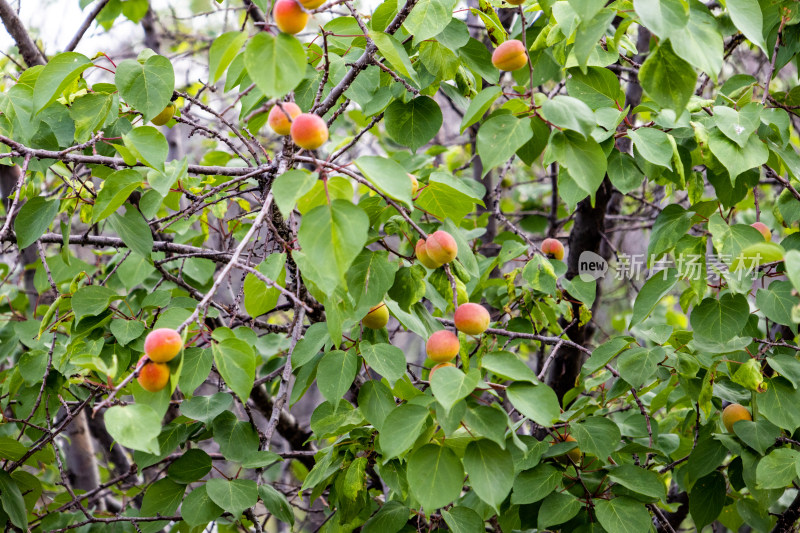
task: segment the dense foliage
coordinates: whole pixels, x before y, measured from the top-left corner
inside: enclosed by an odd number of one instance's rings
[[[6,0],[0,0],[0,18],[16,44],[4,61],[0,96],[0,521],[15,531],[791,531],[800,516],[800,5],[795,0],[526,0],[518,7],[499,0],[192,1],[193,16],[177,17],[170,6],[144,0],[80,0],[86,19],[66,49],[45,49]],[[487,309],[492,324],[481,334],[458,333],[456,364],[432,372],[424,347],[437,330],[454,331],[453,312],[468,301]],[[146,334],[160,327],[179,331],[186,347],[173,359],[144,356]],[[98,50],[81,43],[86,32],[106,33],[114,44]],[[427,348],[437,363],[449,359],[446,335]],[[454,262],[428,236],[452,235]],[[74,0],[42,3],[43,17]],[[465,330],[486,328],[481,313]],[[144,32],[144,44],[130,38],[131,27]]]

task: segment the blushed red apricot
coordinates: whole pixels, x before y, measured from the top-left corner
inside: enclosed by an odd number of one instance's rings
[[[302,148],[310,150],[315,150],[324,144],[328,139],[329,134],[327,124],[322,118],[317,115],[309,113],[304,113],[299,115],[293,120],[290,132],[293,142]]]
[[[364,326],[371,329],[382,329],[387,325],[389,318],[389,311],[384,302],[382,302],[375,306],[371,307],[368,313],[362,320],[363,327]]]
[[[438,363],[442,363],[450,361],[459,353],[460,345],[458,338],[453,332],[446,330],[441,330],[433,333],[429,338],[426,344],[426,351],[429,358]]]
[[[447,232],[439,230],[428,236],[425,244],[427,255],[434,261],[441,264],[445,264],[449,263],[456,258],[458,250],[457,244],[454,238]]]
[[[556,239],[552,238],[547,238],[542,242],[541,246],[541,250],[544,254],[557,260],[563,260],[564,256],[564,247],[562,243]]]
[[[418,260],[426,267],[431,269],[435,269],[441,266],[442,264],[435,261],[431,258],[427,252],[426,243],[424,239],[419,239],[415,247],[415,253]]]
[[[760,222],[756,222],[750,225],[760,232],[763,236],[766,242],[771,242],[771,232],[769,228],[764,223]]]
[[[514,71],[519,69],[526,65],[528,60],[527,52],[523,43],[518,40],[508,40],[497,47],[492,54],[492,62],[494,66],[500,70],[507,71]]]
[[[737,403],[732,403],[723,409],[722,418],[723,423],[728,431],[729,432],[733,433],[733,428],[735,423],[742,420],[752,421],[752,417],[749,411],[743,406]]]
[[[488,328],[490,321],[490,316],[487,310],[481,305],[474,303],[466,303],[459,306],[456,310],[454,316],[455,327],[460,331],[470,335],[480,335]]]
[[[279,135],[285,136],[290,134],[291,122],[287,116],[287,112],[292,121],[303,112],[298,105],[293,102],[281,102],[280,105],[276,104],[271,109],[268,116],[268,124],[273,131]]]
[[[149,361],[140,368],[137,380],[140,385],[146,390],[150,392],[157,392],[165,388],[169,380],[170,374],[168,366],[163,363],[158,363]]]
[[[168,362],[178,355],[183,347],[183,339],[177,331],[167,328],[160,328],[150,332],[146,337],[144,345],[145,353],[152,361],[160,363]]]
[[[277,0],[274,5],[273,12],[273,16],[276,24],[282,32],[290,34],[296,34],[302,31],[305,27],[309,18],[309,14],[305,12],[299,3],[294,0]]]

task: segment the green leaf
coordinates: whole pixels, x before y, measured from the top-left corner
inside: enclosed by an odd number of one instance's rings
[[[107,309],[112,299],[117,298],[117,294],[109,288],[98,285],[90,285],[82,287],[75,292],[72,297],[72,306],[76,322],[81,320],[84,316],[94,316],[98,315]]]
[[[169,477],[176,482],[186,484],[202,479],[207,474],[212,470],[212,459],[205,451],[196,448],[187,450],[174,462],[170,465],[167,472]]]
[[[689,511],[699,531],[716,519],[722,511],[726,498],[726,481],[724,476],[718,472],[713,472],[709,475],[704,477],[696,482],[692,488],[689,497]]]
[[[487,370],[510,381],[527,381],[536,384],[539,382],[533,370],[529,367],[516,355],[507,351],[490,352],[483,356],[482,367]]]
[[[361,250],[366,243],[369,220],[365,212],[347,200],[335,200],[329,205],[323,205],[313,209],[303,217],[298,234],[298,239],[306,259],[300,266],[304,276],[309,275],[326,294],[331,295],[343,280],[344,276],[354,259],[354,250]]]
[[[511,490],[514,480],[513,471],[513,461],[510,453],[486,438],[468,443],[463,459],[464,467],[469,477],[470,485],[477,495],[485,502],[497,509]],[[438,375],[438,370],[433,376]]]
[[[318,178],[317,173],[311,173],[298,169],[293,169],[285,172],[277,177],[272,186],[272,190],[276,205],[277,205],[284,217],[288,217],[294,209],[298,200],[312,189]]]
[[[386,131],[391,138],[398,143],[408,147],[415,152],[422,146],[429,142],[438,132],[441,127],[443,119],[439,106],[432,98],[425,96],[420,96],[406,103],[399,99],[391,103],[385,111],[384,120]],[[359,160],[368,157],[372,157],[377,160],[384,159],[378,157],[370,156],[362,156]],[[399,174],[394,177],[399,182],[404,174]],[[409,188],[409,199],[406,203],[410,206],[410,185]]]
[[[164,170],[164,164],[168,155],[169,148],[166,138],[157,128],[150,126],[143,126],[132,130],[127,134],[122,137],[125,145],[137,159],[148,166],[157,170]]]
[[[366,342],[360,345],[361,353],[368,366],[387,379],[391,386],[394,386],[395,382],[405,375],[406,367],[406,360],[405,355],[401,349],[386,343],[371,344]]]
[[[410,208],[413,208],[411,196],[412,188],[412,183],[404,168],[398,163],[391,159],[378,156],[361,156],[354,162],[359,171],[379,190],[391,198],[399,201]],[[404,125],[403,129],[412,128],[412,125]],[[389,111],[387,108],[387,120]],[[416,118],[422,120],[421,116]],[[389,126],[387,121],[387,131]]]
[[[126,59],[118,64],[115,75],[115,83],[123,99],[131,106],[142,113],[144,122],[148,121],[160,113],[169,103],[173,94],[175,81],[173,68],[171,62],[165,57],[158,55],[152,55],[142,63],[132,59]]]
[[[83,71],[92,66],[92,62],[82,54],[74,52],[63,52],[51,58],[40,72],[35,84],[33,94],[33,114],[37,113],[60,97],[63,91],[73,82],[80,77]]]
[[[281,294],[277,288],[268,285],[253,274],[249,274],[245,277],[244,288],[244,308],[251,317],[257,317],[274,309]],[[286,274],[285,266],[286,254],[282,253],[273,253],[268,255],[262,264],[256,269],[267,278],[281,286],[285,286]]]
[[[412,305],[422,300],[426,293],[426,286],[424,281],[426,273],[424,267],[418,264],[408,267],[402,267],[396,272],[392,286],[387,293],[403,310],[408,311]]]
[[[117,319],[113,319],[110,324],[110,330],[120,345],[124,346],[141,335],[144,331],[145,327],[144,323],[138,320]]]
[[[483,520],[473,509],[463,506],[456,506],[446,510],[442,510],[441,513],[446,524],[453,533],[469,533],[484,532],[484,527]]]
[[[694,91],[696,80],[696,75],[691,65],[676,54],[673,50],[669,41],[663,41],[655,51],[649,56],[640,69],[639,78],[642,87],[646,94],[662,107],[674,110],[679,115],[686,107]]]
[[[28,531],[28,522],[26,506],[21,492],[15,480],[4,470],[0,470],[0,501],[4,510],[14,525],[20,528],[24,531]]]
[[[660,130],[650,127],[634,130],[629,130],[628,135],[631,139],[636,150],[649,162],[655,165],[670,168],[673,154],[672,144],[668,134]]]
[[[581,503],[573,496],[566,492],[552,492],[543,500],[539,509],[538,518],[538,528],[541,530],[549,529],[553,526],[566,522],[575,517],[582,507]]]
[[[541,109],[544,118],[561,129],[569,129],[581,134],[584,138],[588,137],[596,126],[596,122],[594,118],[594,113],[590,107],[579,99],[568,96],[559,95],[544,102]]]
[[[453,10],[456,4],[456,0],[421,0],[414,5],[411,12],[403,23],[403,27],[414,37],[413,43],[415,46],[421,42],[436,36],[444,30],[453,18]]]
[[[551,388],[544,384],[536,385],[518,383],[514,383],[507,390],[508,397],[511,402],[518,411],[538,424],[545,427],[550,427],[560,418],[560,407],[558,399],[555,393]]]
[[[181,371],[178,383],[181,390],[186,394],[192,393],[198,387],[208,378],[211,370],[213,357],[211,349],[185,348],[184,350]]]
[[[376,428],[379,432],[382,431],[383,425],[386,418],[396,407],[394,397],[389,389],[383,382],[376,380],[369,380],[359,389],[358,400],[359,408],[366,420]]]
[[[778,448],[773,450],[759,461],[756,470],[756,477],[758,488],[763,490],[774,489],[783,489],[790,485],[798,476],[797,470],[800,457],[800,453],[790,448]]]
[[[517,476],[513,485],[512,503],[516,505],[521,505],[534,503],[543,499],[557,488],[562,479],[562,472],[546,462],[532,469],[524,471]]]
[[[741,295],[734,295],[726,292],[718,301],[714,298],[706,298],[691,311],[690,322],[696,336],[700,336],[712,341],[723,342],[740,335],[747,321],[750,314],[749,306],[745,297]]]
[[[450,410],[456,402],[464,398],[474,391],[480,379],[480,373],[474,370],[465,374],[462,370],[454,367],[445,367],[437,370],[431,379],[431,386],[434,396],[446,411]]]
[[[390,500],[383,505],[361,528],[362,533],[396,533],[401,530],[408,520],[410,514],[410,510],[400,502],[394,500]]]
[[[619,443],[621,435],[617,424],[611,420],[597,416],[592,416],[584,421],[570,426],[572,436],[576,439],[582,452],[594,455],[604,462],[611,454]]]
[[[669,38],[670,35],[680,30],[686,26],[689,20],[689,15],[684,5],[678,0],[634,0],[633,5],[635,11],[642,23],[653,33],[663,39]]]
[[[206,484],[206,488],[209,498],[217,505],[226,511],[230,512],[236,520],[239,518],[244,510],[253,506],[258,502],[258,488],[256,482],[251,480],[239,479],[228,480],[219,478],[212,478]]]
[[[212,425],[214,439],[219,445],[220,451],[226,459],[242,463],[249,460],[259,450],[259,438],[254,428],[249,421],[240,421],[233,412],[226,410],[215,418]]]
[[[404,47],[394,36],[381,32],[370,31],[369,35],[377,47],[382,56],[388,61],[395,71],[409,79],[419,86],[419,82],[417,78],[417,74]]]
[[[679,30],[671,32],[670,41],[676,54],[684,59],[694,66],[710,75],[711,79],[715,81],[723,65],[723,42],[722,35],[718,27],[717,22],[705,6],[699,3],[691,3],[688,23]]]
[[[386,418],[383,424],[383,430],[380,434],[380,446],[385,460],[398,456],[410,448],[419,436],[429,416],[429,410],[421,405],[404,404],[395,408]]]
[[[663,482],[655,472],[630,464],[624,464],[609,470],[609,478],[616,483],[618,483],[635,492],[651,498],[666,499],[666,489]]]
[[[193,527],[204,526],[219,517],[224,513],[223,509],[213,502],[207,493],[206,484],[199,486],[186,496],[181,505],[181,516],[186,523]]]
[[[416,451],[408,460],[407,475],[409,487],[412,495],[428,513],[449,504],[460,495],[464,478],[464,471],[460,461],[453,451],[448,448],[432,444],[427,444]]]
[[[727,0],[726,5],[732,21],[737,28],[752,42],[768,55],[770,54],[763,35],[763,19],[761,7],[756,0]]]
[[[340,400],[350,387],[358,371],[359,365],[357,356],[351,351],[332,350],[324,355],[319,364],[317,372],[317,383],[320,391],[324,398],[334,404]]]
[[[155,410],[147,405],[137,403],[124,406],[112,406],[104,413],[104,419],[107,431],[119,444],[128,448],[155,454],[159,453],[158,437],[161,431],[161,418]]]
[[[785,354],[778,353],[771,356],[767,357],[767,361],[772,369],[786,379],[791,382],[792,386],[796,389],[800,386],[800,361],[793,356]]]
[[[181,401],[180,410],[183,415],[192,419],[200,421],[208,425],[221,413],[228,410],[232,406],[233,399],[231,395],[225,393],[219,392],[209,396],[194,396],[187,400]]]
[[[14,228],[17,238],[17,243],[20,250],[26,248],[38,240],[51,225],[60,208],[60,200],[49,200],[43,196],[37,196],[28,200],[20,209],[14,221]]]
[[[800,425],[800,413],[796,408],[800,401],[800,389],[794,389],[790,383],[783,378],[777,377],[766,381],[767,390],[757,395],[756,400],[758,413],[774,424],[793,433]]]
[[[103,185],[98,194],[92,210],[92,221],[96,223],[106,218],[113,213],[127,200],[131,193],[139,187],[142,183],[142,177],[140,173],[131,169],[124,169],[112,173],[103,180]]]
[[[108,222],[112,228],[129,248],[134,252],[145,258],[149,257],[152,251],[153,245],[153,237],[149,226],[140,213],[134,206],[128,206],[124,215],[114,213],[108,218]]]
[[[529,118],[518,118],[509,114],[503,114],[492,117],[480,126],[477,135],[477,153],[482,159],[484,175],[492,169],[504,163],[534,135]]]
[[[463,133],[468,127],[479,121],[488,110],[496,99],[499,97],[502,91],[500,87],[494,86],[489,86],[481,91],[471,102],[465,113],[461,123],[459,133]]]
[[[278,491],[272,486],[268,484],[262,484],[258,489],[258,493],[268,511],[279,520],[293,525],[295,521],[294,514],[292,508],[284,495]]]
[[[384,251],[373,252],[365,249],[357,256],[347,273],[346,278],[349,296],[353,299],[357,308],[365,311],[369,308],[380,303],[384,298],[388,290],[392,287],[399,264],[389,260],[388,252]]]
[[[650,379],[656,371],[658,363],[664,359],[664,349],[658,345],[652,348],[641,348],[637,347],[623,352],[618,358],[617,366],[621,377],[630,385],[635,388],[639,388],[648,383]]]
[[[247,45],[244,54],[244,62],[248,73],[260,90],[269,98],[281,97],[296,88],[304,78],[307,64],[305,52],[302,44],[293,36],[283,33],[273,36],[266,32],[257,32]]]
[[[247,401],[253,386],[255,378],[256,357],[251,345],[241,339],[229,338],[212,345],[214,359],[217,369],[227,385],[235,392],[243,402]]]
[[[755,134],[748,137],[746,145],[742,147],[730,139],[718,129],[713,129],[709,135],[709,148],[714,155],[727,170],[730,177],[732,186],[734,186],[736,177],[749,169],[756,168],[767,162],[769,155],[769,151],[765,144]]]
[[[247,33],[242,31],[232,31],[223,34],[217,37],[212,44],[209,51],[209,63],[208,68],[210,76],[210,83],[213,84],[217,82],[236,56],[247,38]]]
[[[645,176],[636,164],[634,159],[630,155],[622,153],[617,150],[613,150],[608,162],[608,175],[611,182],[621,193],[625,194],[639,188],[644,180]]]
[[[756,304],[769,320],[790,327],[794,330],[796,330],[795,322],[792,317],[792,310],[796,305],[800,304],[800,299],[796,296],[792,296],[793,288],[791,282],[787,281],[777,281],[772,283],[765,289],[758,289],[756,296]]]
[[[630,322],[628,327],[631,328],[647,318],[661,299],[669,293],[676,283],[679,277],[677,269],[672,268],[659,272],[654,273],[652,277],[646,281],[640,290],[634,302],[633,310]]]
[[[555,131],[551,137],[545,153],[545,162],[557,161],[560,165],[568,170],[569,175],[580,188],[593,198],[595,193],[601,184],[605,176],[607,167],[607,159],[600,145],[591,137],[585,139],[575,132],[561,132]]]
[[[800,290],[800,251],[796,250],[789,250],[785,253],[784,262],[787,277],[788,277],[795,289]]]
[[[650,515],[644,504],[626,496],[620,496],[607,500],[598,500],[595,505],[595,513],[600,524],[607,531],[617,533],[638,533],[652,529]]]
[[[760,114],[762,106],[757,103],[750,103],[737,111],[730,107],[724,106],[717,106],[713,107],[715,124],[724,135],[736,143],[739,147],[744,148],[751,134],[756,131],[760,123]]]
[[[99,93],[93,94],[90,93],[75,99],[69,109],[69,114],[75,124],[75,140],[82,143],[88,141],[94,132],[105,122],[116,99],[115,95]]]

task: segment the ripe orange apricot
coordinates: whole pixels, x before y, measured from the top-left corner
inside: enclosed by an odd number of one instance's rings
[[[556,460],[563,463],[568,463],[567,458],[568,457],[576,464],[580,463],[582,455],[580,449],[577,447],[570,450],[564,454],[556,457]],[[553,445],[560,442],[576,442],[576,439],[570,435],[564,436],[559,436],[550,444]]]
[[[466,303],[459,306],[456,310],[454,316],[455,327],[460,331],[470,335],[480,335],[488,328],[490,321],[490,316],[487,310],[481,305],[474,303]]]
[[[325,0],[300,0],[301,4],[307,9],[310,10],[316,9],[325,3]]]
[[[290,131],[292,139],[297,145],[305,149],[314,150],[323,145],[328,139],[329,134],[327,125],[324,119],[314,114],[308,113],[304,113],[299,115],[293,120]]]
[[[176,109],[174,104],[170,103],[157,115],[151,119],[151,123],[157,126],[162,126],[169,122],[169,121],[174,115]]]
[[[159,363],[164,363],[169,361],[179,354],[183,346],[183,339],[177,331],[167,328],[160,328],[150,332],[147,336],[144,344],[145,354],[153,361]]]
[[[422,239],[419,239],[415,247],[415,253],[418,260],[426,267],[431,269],[435,269],[443,265],[442,264],[432,259],[427,252],[426,241]]]
[[[723,409],[722,416],[722,420],[728,432],[733,432],[733,427],[736,422],[743,420],[752,421],[752,417],[749,411],[743,406],[737,403],[732,403]]]
[[[281,102],[280,105],[277,104],[271,108],[268,117],[268,124],[273,131],[279,135],[285,136],[290,134],[291,123],[287,115],[288,114],[292,121],[303,112],[298,105],[293,102]]]
[[[562,243],[556,239],[552,238],[547,238],[542,242],[541,247],[541,251],[546,255],[557,260],[563,260],[564,256],[564,247]]]
[[[146,390],[150,392],[157,392],[165,388],[169,381],[170,373],[168,366],[163,363],[158,363],[149,361],[140,368],[137,380],[140,385]]]
[[[528,60],[527,52],[523,43],[518,40],[508,40],[497,47],[492,54],[492,62],[494,66],[500,70],[507,71],[514,71],[519,69],[526,65]]]
[[[368,313],[362,320],[363,326],[372,329],[382,329],[387,325],[389,318],[389,311],[384,302],[382,302],[375,306],[371,307]]]
[[[433,333],[429,338],[426,344],[426,351],[429,358],[438,363],[442,363],[450,361],[459,353],[460,345],[458,338],[453,332],[446,330],[441,330]]]
[[[449,233],[442,230],[439,230],[428,236],[425,245],[426,251],[429,257],[434,261],[441,264],[445,264],[449,263],[455,259],[457,255],[458,249],[455,239]]]
[[[760,232],[763,236],[766,242],[771,242],[771,232],[769,228],[764,223],[760,222],[756,222],[750,225]]]
[[[276,24],[281,31],[290,34],[296,34],[302,31],[305,27],[309,18],[309,14],[294,0],[277,0],[274,5],[273,12],[273,16]]]
[[[446,367],[456,367],[456,365],[450,362],[445,362],[443,363],[439,363],[432,367],[429,373],[429,380],[433,378],[432,377],[435,371],[441,368]]]

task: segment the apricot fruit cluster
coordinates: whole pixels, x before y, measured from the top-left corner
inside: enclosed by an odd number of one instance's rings
[[[450,233],[439,230],[428,236],[427,240],[419,239],[415,247],[415,253],[418,260],[425,266],[431,269],[434,269],[451,262],[456,258],[458,251],[457,243]]]
[[[169,381],[170,372],[167,363],[176,357],[183,348],[183,339],[177,331],[167,328],[160,328],[152,331],[147,335],[144,345],[145,354],[139,362],[140,367],[137,380],[144,389],[150,392],[157,392],[163,389]],[[141,364],[146,357],[145,363]]]

